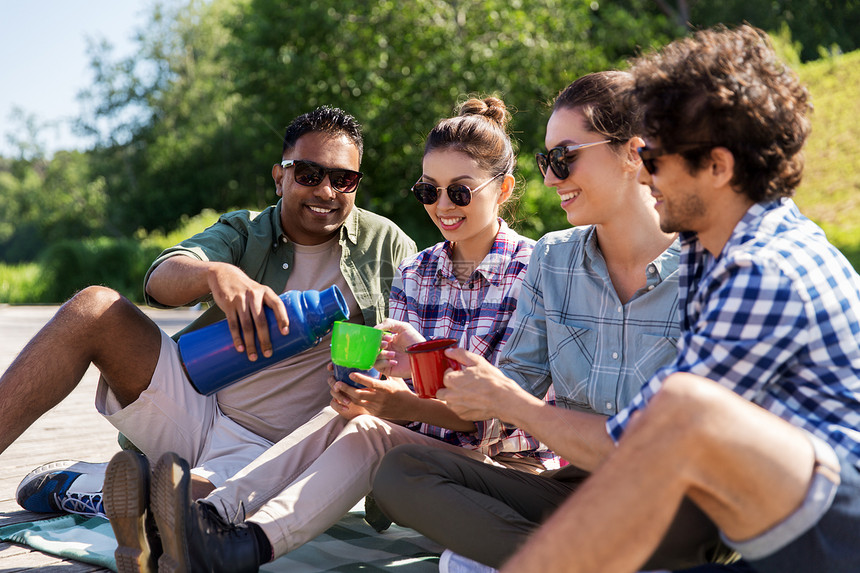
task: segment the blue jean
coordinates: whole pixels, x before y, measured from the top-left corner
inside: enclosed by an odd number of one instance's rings
[[[854,573],[860,571],[860,551],[857,546],[860,535],[860,470],[844,458],[840,458],[840,482],[833,503],[817,524],[794,541],[773,554],[761,559],[749,561],[753,570],[759,573],[805,572]]]

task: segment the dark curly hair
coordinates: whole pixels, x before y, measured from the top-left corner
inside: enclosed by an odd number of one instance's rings
[[[293,148],[301,136],[313,132],[319,132],[334,136],[344,135],[353,141],[359,152],[359,160],[363,154],[363,139],[361,127],[353,116],[336,107],[326,106],[321,106],[312,111],[299,116],[286,128],[283,140],[283,154]]]
[[[702,143],[726,148],[732,152],[735,162],[732,184],[753,201],[760,202],[791,196],[801,181],[803,166],[802,148],[810,130],[809,114],[812,108],[807,90],[800,83],[796,75],[776,56],[766,33],[747,24],[732,30],[722,26],[696,32],[692,37],[672,42],[661,50],[633,60],[634,87],[629,94],[642,110],[642,132],[670,152],[685,144]],[[710,149],[706,146],[680,154],[687,160],[691,172],[701,167]]]

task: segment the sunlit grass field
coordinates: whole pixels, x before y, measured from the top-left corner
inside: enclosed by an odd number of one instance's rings
[[[810,90],[815,111],[812,116],[813,131],[806,149],[806,165],[803,183],[797,193],[796,200],[802,212],[822,226],[831,241],[845,253],[856,269],[860,269],[860,91],[860,50],[852,53],[830,57],[803,65],[799,69],[799,75]]]

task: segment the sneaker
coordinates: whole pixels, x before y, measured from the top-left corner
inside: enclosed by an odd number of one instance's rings
[[[133,451],[121,451],[114,456],[108,465],[104,485],[104,505],[117,541],[117,548],[114,553],[118,572],[123,573],[148,573],[157,571],[157,561],[161,553],[161,542],[149,506],[150,475],[148,462],[145,456]]]
[[[201,571],[232,573],[258,571],[261,561],[254,533],[246,523],[231,523],[220,516],[215,507],[208,503],[191,499],[191,481],[188,463],[176,454],[169,451],[161,457],[155,467],[152,478],[152,505],[163,546],[163,553],[158,562],[159,570],[174,573]]]
[[[439,564],[439,573],[498,573],[497,569],[491,567],[465,557],[456,553],[449,549],[445,549],[440,557]]]
[[[91,516],[106,517],[102,500],[102,490],[107,463],[92,463],[70,460],[62,460],[48,463],[33,469],[20,483],[16,492],[16,498],[20,506],[29,511],[40,513],[70,513]]]

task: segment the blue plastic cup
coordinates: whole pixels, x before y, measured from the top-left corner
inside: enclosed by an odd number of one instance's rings
[[[355,388],[365,388],[365,386],[350,379],[349,374],[356,372],[378,379],[380,378],[380,373],[374,368],[367,370],[342,366],[333,362],[335,380],[339,381],[347,384]]]

